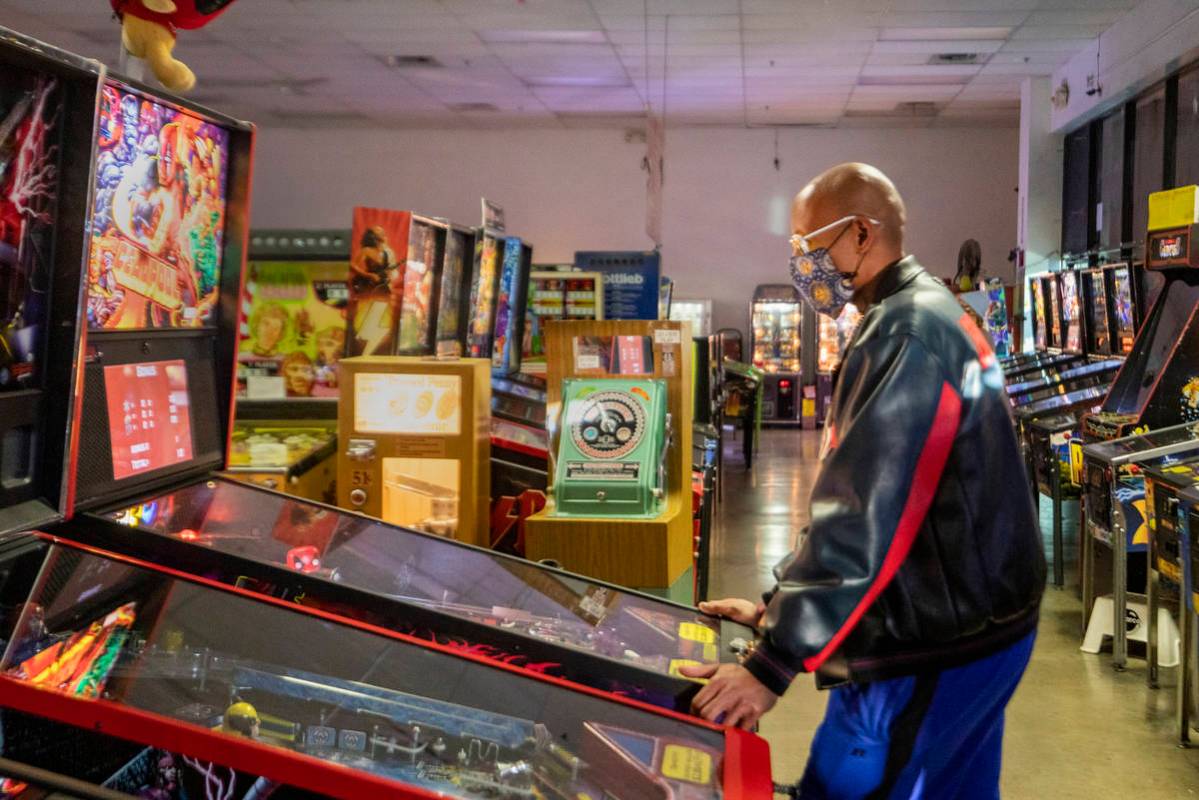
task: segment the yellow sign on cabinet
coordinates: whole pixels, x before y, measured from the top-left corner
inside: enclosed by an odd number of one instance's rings
[[[1149,198],[1149,211],[1148,230],[1154,231],[1185,227],[1199,222],[1199,203],[1196,198],[1199,193],[1199,186],[1190,185],[1174,189],[1150,193]]]

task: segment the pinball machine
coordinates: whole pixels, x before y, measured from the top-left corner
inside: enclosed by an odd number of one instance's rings
[[[0,541],[0,726],[0,753],[34,784],[49,771],[121,791],[155,790],[155,797],[182,797],[218,782],[222,796],[293,796],[291,788],[337,796],[457,796],[770,797],[768,752],[761,740],[548,675],[556,666],[455,636],[440,642],[399,633],[310,605],[237,574],[233,586],[91,547],[107,535],[117,549],[132,550],[157,536],[147,528],[192,514],[234,526],[233,536],[214,530],[206,541],[194,524],[162,538],[195,543],[185,568],[217,542],[245,542],[254,532],[245,514],[275,503],[271,531],[292,530],[280,574],[315,576],[340,586],[312,549],[334,522],[377,525],[387,540],[359,564],[369,568],[400,539],[462,547],[212,474],[224,461],[236,380],[236,338],[248,202],[253,127],[123,79],[105,78],[102,68],[6,33],[0,38],[4,81],[62,93],[36,110],[53,134],[63,172],[42,175],[59,189],[44,210],[53,226],[21,234],[53,238],[52,261],[38,263],[54,299],[33,338],[34,356],[51,348],[80,358],[30,359],[31,385],[7,404],[4,468],[25,479],[20,487],[5,484],[0,519],[9,532],[45,528],[69,511],[76,516],[49,533],[10,534]],[[528,643],[580,643],[592,666],[626,663],[694,692],[695,684],[676,677],[679,664],[718,659],[736,630],[695,611],[512,559],[493,563],[488,551],[455,549],[432,556],[428,567],[460,572],[472,553],[486,557],[500,576],[528,567],[531,583],[568,609],[524,607],[532,595],[517,585],[503,607],[490,597],[442,612],[491,630],[523,629]],[[99,99],[102,93],[179,129],[133,131],[131,152],[146,152],[148,133],[195,158],[172,161],[184,174],[161,174],[153,160],[132,170],[140,179],[191,185],[192,170],[207,174],[205,227],[165,264],[205,273],[172,278],[167,288],[213,285],[210,292],[173,294],[142,281],[166,268],[150,253],[128,251],[119,212],[115,230],[103,224],[114,195],[88,191],[110,163],[92,135],[115,130]],[[387,575],[414,580],[409,588],[390,583],[364,610],[418,585],[423,559],[409,559]],[[454,604],[434,589],[429,603],[413,602],[408,610]],[[218,491],[250,500],[248,506],[203,498]],[[105,253],[128,257],[111,276]],[[679,657],[663,667],[660,653]]]
[[[455,647],[435,644],[357,621],[350,621],[39,533],[11,536],[0,545],[0,597],[20,601],[0,615],[0,634],[7,644],[0,666],[0,720],[3,757],[28,768],[158,798],[181,798],[203,794],[222,797],[452,797],[468,799],[553,797],[770,798],[769,747],[755,735],[556,680]]]
[[[255,230],[251,231],[238,352],[237,399],[228,467],[230,475],[274,489],[327,502],[335,498],[336,402],[338,387],[338,365],[345,349],[350,231]]]

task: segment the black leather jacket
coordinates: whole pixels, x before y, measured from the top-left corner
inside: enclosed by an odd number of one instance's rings
[[[1035,628],[1047,569],[1024,466],[1013,428],[1002,372],[986,338],[947,289],[909,256],[890,266],[854,299],[866,312],[843,361],[826,427],[821,467],[810,499],[811,521],[794,551],[775,567],[777,586],[767,594],[761,637],[744,664],[764,684],[780,695],[799,671],[817,672],[820,684],[870,681],[953,667],[987,656],[1017,641]]]

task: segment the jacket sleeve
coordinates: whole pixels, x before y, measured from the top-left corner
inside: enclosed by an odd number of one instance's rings
[[[815,671],[839,646],[890,581],[906,557],[930,507],[957,433],[961,409],[960,395],[948,381],[941,363],[919,340],[907,335],[892,335],[864,342],[850,352],[844,369],[826,454],[811,496],[811,523],[798,547],[774,568],[777,586],[766,595],[768,602],[759,642],[744,664],[760,681],[780,695],[799,671]]]

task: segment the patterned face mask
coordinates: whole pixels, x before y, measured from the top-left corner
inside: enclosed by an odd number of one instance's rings
[[[853,297],[854,289],[852,283],[854,275],[847,275],[836,268],[829,251],[848,227],[847,225],[828,247],[817,248],[808,252],[793,255],[790,260],[790,272],[794,286],[803,298],[807,300],[817,312],[836,319]]]

